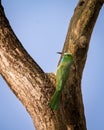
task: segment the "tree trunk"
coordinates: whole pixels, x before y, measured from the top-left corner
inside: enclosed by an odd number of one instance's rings
[[[10,88],[17,97],[23,104],[29,113],[33,121],[36,130],[87,130],[86,125],[81,91],[81,84],[82,74],[85,63],[90,39],[92,31],[100,10],[103,4],[104,0],[80,0],[76,8],[75,9],[74,14],[71,20],[67,35],[63,49],[63,52],[67,52],[69,51],[73,54],[74,58],[74,62],[71,69],[68,80],[64,88],[62,95],[60,110],[59,111],[51,110],[49,106],[50,99],[55,89],[55,75],[51,73],[50,74],[46,74],[30,56],[23,47],[19,40],[18,40],[10,26],[9,22],[5,16],[3,8],[0,0],[0,73],[8,84]]]

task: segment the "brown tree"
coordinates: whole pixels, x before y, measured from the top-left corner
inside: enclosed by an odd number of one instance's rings
[[[25,107],[33,120],[35,128],[38,130],[86,130],[86,124],[85,120],[83,104],[81,90],[81,82],[82,74],[86,59],[87,55],[87,51],[89,46],[89,43],[94,26],[100,10],[103,4],[104,0],[79,0],[78,4],[74,10],[74,14],[70,22],[70,24],[64,45],[63,52],[67,52],[69,51],[73,54],[74,58],[74,62],[71,69],[69,78],[63,91],[61,101],[60,111],[51,110],[49,107],[49,102],[52,95],[55,89],[55,75],[51,73],[49,74],[45,73],[38,65],[30,56],[23,47],[19,40],[18,40],[10,26],[10,25],[6,17],[5,18],[4,10],[1,4],[1,0],[0,1],[0,73],[7,83],[10,88],[17,97],[22,103]]]

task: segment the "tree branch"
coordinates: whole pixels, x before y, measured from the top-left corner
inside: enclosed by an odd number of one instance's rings
[[[80,0],[77,6],[74,11],[74,14],[71,20],[67,35],[63,49],[63,53],[66,52],[70,51],[74,56],[74,63],[71,70],[69,75],[69,79],[67,82],[65,89],[63,90],[62,99],[62,112],[64,120],[68,127],[68,129],[75,130],[87,130],[85,120],[83,103],[82,99],[81,88],[81,84],[82,74],[86,59],[88,47],[89,47],[89,43],[94,26],[100,10],[103,4],[100,0]]]
[[[60,130],[61,128],[65,130],[66,130],[66,127],[62,120],[60,113],[61,112],[54,112],[50,110],[49,105],[50,98],[53,91],[55,87],[52,81],[55,81],[55,76],[52,77],[52,74],[48,75],[43,72],[43,71],[37,64],[30,56],[23,47],[20,42],[16,37],[11,28],[8,21],[5,16],[2,6],[0,6],[0,72],[1,74],[8,84],[10,88],[15,94],[23,104],[31,116],[37,130],[46,130],[51,129],[49,130],[55,129]]]

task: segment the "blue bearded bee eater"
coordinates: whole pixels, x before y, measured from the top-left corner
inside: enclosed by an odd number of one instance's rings
[[[73,57],[71,53],[64,53],[61,60],[59,65],[57,69],[56,76],[56,89],[51,99],[50,104],[50,108],[56,110],[58,110],[59,109],[60,99],[62,91],[63,88],[68,78],[69,73],[71,66],[73,62]],[[61,54],[63,53],[59,52],[57,53]]]

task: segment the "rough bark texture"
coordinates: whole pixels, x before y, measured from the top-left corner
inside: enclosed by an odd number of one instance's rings
[[[92,31],[101,7],[103,4],[103,0],[80,0],[76,8],[75,9],[74,14],[71,20],[67,35],[63,49],[63,52],[67,52],[70,51],[74,56],[74,63],[71,69],[68,80],[62,94],[61,106],[59,111],[52,111],[49,107],[49,102],[52,95],[54,91],[55,85],[55,75],[50,73],[51,74],[46,74],[38,65],[29,55],[23,47],[13,32],[10,26],[8,21],[5,16],[3,8],[0,0],[0,73],[6,81],[13,92],[23,104],[31,116],[36,129],[39,130],[86,130],[86,124],[85,120],[83,104],[81,90],[81,82],[82,74],[85,62],[90,39]]]
[[[67,124],[68,128],[74,130],[86,130],[86,125],[85,121],[83,104],[81,90],[81,84],[82,74],[86,59],[87,55],[87,52],[89,45],[91,34],[92,32],[97,18],[102,5],[101,1],[99,0],[80,0],[77,6],[74,11],[74,14],[71,20],[67,35],[63,49],[63,53],[64,52],[70,51],[74,56],[74,63],[72,69],[70,73],[71,76],[69,76],[69,82],[67,82],[67,84],[64,90],[62,98],[62,111],[63,111],[62,113],[66,121],[65,124]]]
[[[1,74],[17,97],[19,98],[24,105],[27,110],[31,116],[37,130],[53,130],[58,129],[56,130],[62,129],[66,129],[66,127],[63,123],[60,113],[61,112],[55,112],[51,111],[48,104],[49,104],[50,97],[53,89],[54,88],[53,85],[54,82],[50,81],[51,77],[53,77],[51,75],[49,76],[43,72],[43,71],[33,60],[24,49],[20,42],[19,41],[16,37],[9,25],[9,23],[5,16],[4,17],[4,12],[2,7],[0,7],[0,72]]]

